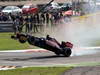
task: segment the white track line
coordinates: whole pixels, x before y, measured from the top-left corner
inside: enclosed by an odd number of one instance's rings
[[[73,49],[86,49],[84,50],[93,49],[100,49],[99,45],[98,47],[76,47]]]
[[[25,53],[32,52],[48,52],[50,50],[40,49],[27,49],[25,50],[12,50],[0,51],[0,53],[3,52],[27,52]],[[100,49],[100,47],[74,47],[73,50],[76,49],[74,50],[79,49],[79,50],[82,49],[86,49],[84,50],[93,49]]]
[[[47,52],[49,50],[41,49],[27,49],[25,50],[10,50],[4,51],[0,51],[0,53],[3,52]]]

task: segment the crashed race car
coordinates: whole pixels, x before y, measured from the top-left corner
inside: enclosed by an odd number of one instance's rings
[[[13,39],[19,40],[20,43],[24,43],[27,42],[31,45],[32,45],[45,49],[53,52],[57,55],[63,55],[67,57],[69,57],[71,55],[72,51],[71,50],[73,46],[74,45],[69,42],[66,42],[62,41],[61,45],[56,39],[51,37],[48,35],[47,34],[46,38],[42,37],[36,37],[31,35],[25,34],[19,33],[21,34],[16,34],[15,36],[11,36],[12,40]]]

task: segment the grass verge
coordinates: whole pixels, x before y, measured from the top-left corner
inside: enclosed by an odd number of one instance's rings
[[[32,67],[28,68],[23,68],[10,70],[0,71],[0,75],[60,75],[67,70],[69,70],[73,68],[71,67]]]
[[[84,63],[79,63],[73,64],[61,65],[63,66],[72,67],[70,66],[76,67],[89,66],[100,66],[100,62],[82,62]]]
[[[19,43],[18,40],[14,40],[10,38],[13,33],[0,33],[0,50],[15,50],[24,49],[37,48],[34,46],[32,46],[27,43],[23,44]]]

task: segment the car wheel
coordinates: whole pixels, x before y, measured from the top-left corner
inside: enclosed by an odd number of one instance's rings
[[[64,49],[63,54],[64,56],[69,57],[70,57],[70,56],[72,52],[70,48],[64,48],[63,51]]]
[[[30,45],[34,45],[34,40],[35,40],[33,36],[28,38],[28,42]]]
[[[27,40],[27,36],[26,36],[22,34],[19,36],[19,42],[21,43],[25,43]]]

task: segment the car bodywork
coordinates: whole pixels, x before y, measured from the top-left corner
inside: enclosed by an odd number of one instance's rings
[[[59,43],[56,39],[51,37],[48,35],[47,34],[46,38],[40,37],[36,37],[31,35],[25,34],[20,34],[22,33],[18,34],[14,35],[16,36],[11,36],[12,40],[13,39],[19,40],[20,43],[24,43],[27,42],[31,45],[32,45],[45,49],[53,52],[57,55],[63,55],[67,57],[69,57],[71,55],[72,51],[71,50],[73,46],[73,44],[69,42],[66,42],[62,41],[62,43]]]

